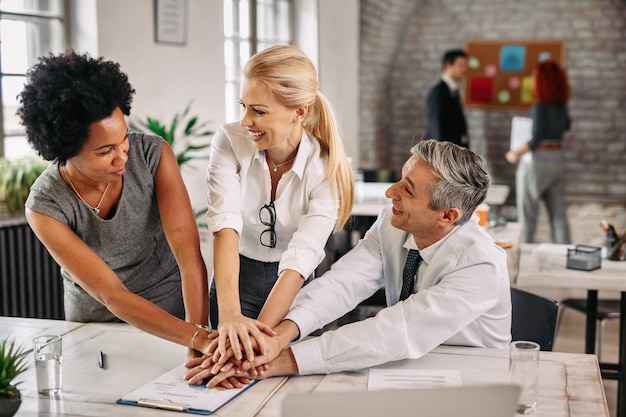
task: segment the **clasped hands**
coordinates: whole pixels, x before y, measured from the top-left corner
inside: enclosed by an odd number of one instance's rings
[[[212,340],[206,353],[202,356],[188,359],[184,366],[188,369],[184,378],[191,384],[198,385],[205,384],[209,388],[217,387],[226,388],[241,388],[255,379],[263,379],[266,372],[269,368],[268,363],[278,356],[284,347],[276,333],[268,327],[259,327],[264,332],[258,332],[252,337],[245,333],[245,342],[241,343],[240,338],[236,335],[232,338],[221,333],[216,337],[214,332],[209,336]],[[245,353],[245,360],[242,354]]]

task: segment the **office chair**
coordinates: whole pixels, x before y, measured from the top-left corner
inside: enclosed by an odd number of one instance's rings
[[[539,344],[542,351],[551,351],[553,346],[558,312],[558,301],[512,287],[511,289],[512,319],[511,327],[512,341],[521,340],[526,340],[535,342]]]
[[[599,299],[597,307],[597,319],[599,323],[597,350],[598,362],[601,362],[602,345],[605,321],[609,319],[620,319],[620,299]],[[587,313],[587,298],[568,298],[561,301],[560,306],[571,308],[586,315]]]

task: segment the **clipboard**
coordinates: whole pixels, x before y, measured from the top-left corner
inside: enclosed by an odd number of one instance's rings
[[[159,377],[132,391],[116,401],[117,404],[154,408],[178,412],[202,415],[211,415],[224,405],[259,381],[254,381],[242,388],[225,390],[209,389],[202,385],[198,386],[189,384],[183,379],[184,365],[179,365]]]

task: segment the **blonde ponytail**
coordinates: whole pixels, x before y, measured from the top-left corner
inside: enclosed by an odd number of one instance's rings
[[[344,226],[351,214],[354,198],[354,176],[341,139],[330,103],[319,90],[314,103],[309,109],[309,113],[303,123],[303,127],[309,136],[317,139],[323,152],[328,155],[328,179],[339,200],[338,218],[335,231],[339,230]]]

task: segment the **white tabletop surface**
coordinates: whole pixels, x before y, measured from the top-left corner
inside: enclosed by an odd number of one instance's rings
[[[575,288],[593,290],[626,291],[626,261],[614,261],[606,259],[601,259],[601,268],[591,271],[585,271],[566,268],[567,248],[575,248],[575,245],[540,244],[521,244],[519,267],[516,283],[520,286]]]
[[[79,324],[67,322],[0,317],[0,338],[16,335],[23,341],[38,333],[63,334],[63,393],[61,399],[53,400],[37,397],[33,366],[20,378],[24,381],[20,386],[25,399],[16,416],[47,416],[51,415],[82,416],[175,416],[174,412],[119,405],[115,400],[185,361],[185,348],[144,333],[124,324]],[[537,417],[578,416],[609,416],[595,355],[541,352],[540,356],[539,401]],[[324,376],[301,376],[286,378],[271,378],[258,383],[213,414],[223,417],[280,417],[281,400],[289,393],[323,391],[362,391],[367,389],[367,370],[357,372],[341,373]],[[502,350],[456,347],[440,347],[420,359],[395,362],[381,366],[437,370],[459,370],[463,385],[508,382],[508,351]],[[97,363],[98,351],[106,353],[106,369],[99,369]]]

